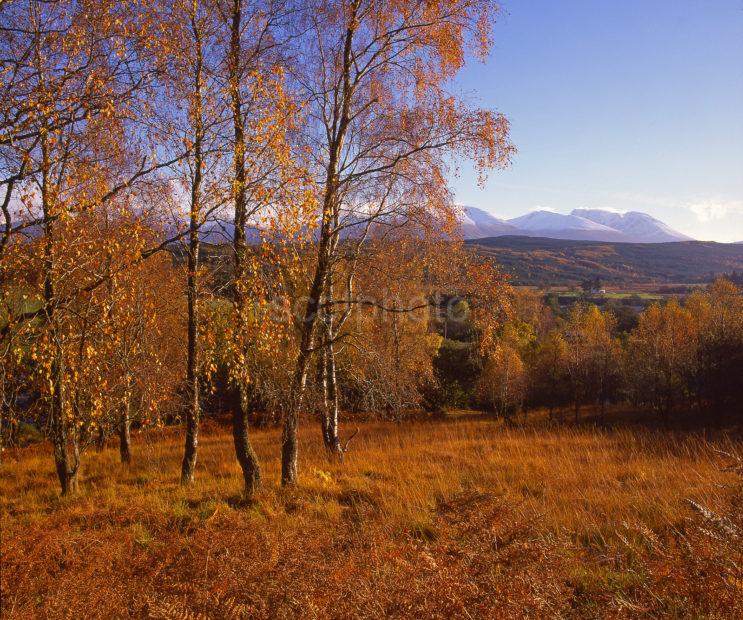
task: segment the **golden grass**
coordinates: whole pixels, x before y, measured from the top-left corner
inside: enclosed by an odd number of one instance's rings
[[[476,417],[438,422],[363,424],[344,463],[327,460],[316,427],[307,423],[301,430],[300,485],[289,491],[278,487],[279,430],[252,433],[264,469],[265,485],[249,505],[238,497],[240,478],[228,431],[215,426],[202,434],[195,485],[185,490],[178,485],[181,438],[172,429],[135,435],[133,466],[121,467],[115,448],[85,456],[81,495],[60,500],[48,448],[35,447],[10,455],[0,468],[2,547],[2,611],[10,617],[188,617],[203,613],[208,617],[517,617],[528,615],[633,617],[637,615],[735,617],[743,608],[743,582],[735,537],[719,533],[694,511],[689,499],[719,515],[734,514],[740,498],[740,477],[725,468],[726,458],[715,450],[741,453],[739,441],[643,430],[511,428]],[[699,581],[708,563],[718,570],[714,581]]]

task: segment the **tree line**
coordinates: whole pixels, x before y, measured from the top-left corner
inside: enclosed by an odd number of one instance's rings
[[[675,297],[650,305],[632,321],[609,306],[603,311],[593,304],[578,301],[565,311],[549,307],[541,296],[528,292],[515,293],[513,315],[500,326],[497,338],[480,350],[473,374],[481,376],[472,387],[471,400],[508,419],[527,407],[546,407],[551,420],[556,410],[570,409],[576,422],[587,405],[602,418],[609,403],[629,403],[635,408],[653,411],[661,422],[670,423],[675,415],[691,414],[699,425],[718,423],[743,411],[743,387],[740,382],[743,372],[743,292],[727,279],[719,279],[705,289],[698,289],[681,300]]]
[[[467,282],[481,281],[491,288],[477,293],[493,300],[482,316],[486,327],[501,319],[504,282],[493,266],[468,256],[456,240],[457,213],[446,180],[464,158],[481,174],[507,165],[513,152],[505,116],[476,106],[452,87],[452,79],[469,60],[487,57],[495,13],[489,1],[265,0],[11,0],[0,5],[0,171],[2,226],[0,241],[0,437],[12,436],[20,423],[31,419],[50,441],[62,494],[76,492],[83,451],[118,433],[122,462],[131,460],[130,429],[175,418],[185,422],[181,483],[195,479],[201,414],[220,397],[231,412],[235,452],[243,474],[245,494],[251,495],[261,482],[261,469],[250,439],[249,423],[259,408],[275,412],[282,426],[282,484],[296,484],[299,413],[317,409],[327,450],[339,456],[343,449],[338,433],[339,375],[353,367],[353,390],[368,407],[408,404],[428,370],[413,359],[436,348],[419,317],[440,289],[466,293]],[[219,278],[201,259],[205,232],[223,237],[229,263]],[[401,378],[398,403],[383,403],[387,388]],[[175,247],[183,262],[170,259]]]

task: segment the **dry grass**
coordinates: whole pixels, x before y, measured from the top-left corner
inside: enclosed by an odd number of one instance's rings
[[[121,468],[115,448],[85,457],[81,496],[60,500],[47,449],[36,446],[11,455],[0,468],[3,617],[337,617],[743,617],[743,527],[740,476],[724,467],[731,460],[715,450],[741,454],[740,442],[655,431],[505,428],[488,420],[474,418],[431,423],[364,423],[344,464],[328,461],[319,444],[319,431],[313,424],[303,428],[299,489],[278,488],[278,430],[258,431],[253,437],[265,468],[266,485],[252,504],[240,501],[238,467],[234,459],[229,431],[214,427],[202,436],[196,485],[185,490],[178,486],[181,439],[173,430],[136,435],[133,466]]]

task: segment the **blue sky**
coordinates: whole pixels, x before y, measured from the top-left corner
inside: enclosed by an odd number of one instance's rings
[[[457,80],[457,88],[480,105],[501,111],[511,120],[512,138],[519,152],[509,170],[493,173],[483,190],[477,187],[475,174],[465,165],[453,182],[458,202],[488,210],[498,217],[509,218],[540,207],[565,213],[577,207],[646,211],[694,238],[722,241],[743,241],[743,0],[504,0],[496,28],[493,54],[486,64],[472,62]]]

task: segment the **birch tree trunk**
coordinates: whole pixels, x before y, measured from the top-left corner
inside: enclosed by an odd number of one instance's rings
[[[74,455],[70,454],[68,440],[70,435],[66,415],[65,391],[63,377],[65,371],[63,349],[60,340],[62,336],[58,325],[56,308],[55,259],[53,235],[54,219],[52,211],[53,194],[50,176],[51,163],[47,135],[43,134],[41,141],[41,197],[44,226],[44,258],[43,262],[44,292],[44,303],[51,336],[54,342],[54,351],[50,369],[52,390],[50,402],[50,418],[55,465],[63,496],[74,494],[78,487],[79,452],[76,441]]]
[[[130,382],[128,379],[124,406],[119,425],[119,444],[120,462],[127,465],[131,464],[131,441],[130,437],[131,415],[131,395]]]
[[[199,262],[200,244],[199,233],[201,210],[201,192],[203,165],[203,148],[204,130],[202,102],[203,45],[200,30],[197,24],[194,4],[191,22],[195,53],[193,105],[194,155],[190,208],[187,290],[188,318],[187,371],[187,387],[188,401],[186,415],[186,425],[185,444],[181,475],[181,485],[193,483],[198,450],[198,439],[200,415],[199,372],[199,348],[198,344],[199,324]]]
[[[321,311],[322,319],[321,324],[324,336],[324,341],[321,353],[321,366],[323,374],[322,380],[323,394],[323,436],[325,448],[332,454],[341,455],[342,451],[338,433],[339,395],[338,390],[336,369],[334,340],[336,336],[334,319],[332,310],[334,297],[333,290],[332,274],[328,274],[323,297],[325,308]]]
[[[245,322],[248,299],[245,280],[248,276],[246,266],[247,252],[245,232],[247,221],[247,193],[245,163],[246,146],[240,87],[241,74],[240,63],[242,52],[241,36],[242,18],[242,0],[233,0],[231,17],[230,42],[228,56],[229,90],[234,136],[234,177],[233,181],[234,203],[234,237],[233,241],[234,263],[235,318],[239,331],[247,329]],[[248,386],[241,378],[239,387],[239,402],[233,411],[233,434],[236,456],[243,473],[245,495],[250,497],[261,483],[261,471],[257,456],[251,444],[249,434],[249,409]]]

